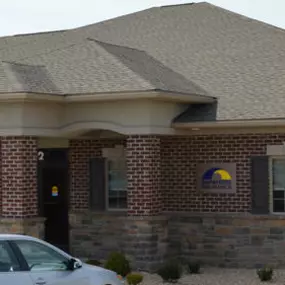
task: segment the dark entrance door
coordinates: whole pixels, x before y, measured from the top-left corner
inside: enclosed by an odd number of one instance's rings
[[[69,239],[68,204],[68,188],[69,184],[68,173],[68,153],[67,149],[39,149],[38,156],[38,174],[39,196],[39,200],[40,214],[46,218],[45,227],[45,240],[50,243],[68,252]]]

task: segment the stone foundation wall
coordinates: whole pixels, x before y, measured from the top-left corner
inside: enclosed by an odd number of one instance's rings
[[[143,270],[152,271],[157,269],[160,264],[164,261],[167,254],[168,246],[168,222],[166,217],[143,217],[139,218],[129,217],[125,222],[125,236],[123,246],[124,251],[131,261],[134,268],[138,270]]]
[[[44,238],[44,218],[36,218],[20,219],[0,218],[0,233],[5,234],[5,233],[10,234],[22,234],[31,236],[42,239]]]
[[[70,245],[71,253],[72,255],[86,259],[90,258],[100,260],[105,259],[108,254],[112,251],[116,251],[122,249],[122,241],[124,229],[124,224],[121,216],[103,213],[101,214],[88,211],[81,211],[83,212],[71,213],[69,214],[70,232]]]
[[[197,214],[193,215],[172,215],[169,222],[169,254],[200,261],[207,265],[227,267],[246,267],[250,268],[268,264],[275,266],[285,266],[285,216],[253,216],[249,214]]]
[[[111,251],[123,251],[130,260],[134,269],[139,269],[151,271],[168,258],[179,258],[199,261],[206,265],[224,267],[234,267],[251,268],[263,265],[270,265],[280,267],[285,267],[285,216],[253,216],[249,214],[218,214],[200,213],[194,214],[168,213],[163,217],[128,217],[123,214],[103,214],[87,212],[70,214],[70,239],[72,254],[81,258],[89,258],[101,260],[105,260]]]
[[[112,251],[120,251],[126,254],[126,255],[131,262],[134,269],[142,269],[151,271],[156,268],[164,259],[167,249],[167,235],[168,237],[167,220],[165,217],[128,217],[123,214],[113,213],[93,213],[89,211],[83,211],[85,212],[70,213],[70,245],[72,255],[85,259],[90,259],[105,260]]]

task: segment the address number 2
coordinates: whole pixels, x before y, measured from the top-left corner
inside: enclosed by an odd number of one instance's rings
[[[44,152],[42,151],[38,151],[38,159],[39,161],[43,161],[44,159]]]

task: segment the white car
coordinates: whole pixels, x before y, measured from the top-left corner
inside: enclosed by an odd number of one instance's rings
[[[32,237],[20,235],[12,235],[0,234],[0,284],[11,285],[122,285],[122,282],[115,272],[98,267],[86,264],[44,241]]]

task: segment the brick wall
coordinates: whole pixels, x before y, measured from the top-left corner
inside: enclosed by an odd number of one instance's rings
[[[37,216],[38,212],[37,175],[37,142],[36,138],[30,137],[2,137],[1,142],[2,179],[2,217],[20,218]]]
[[[127,138],[127,156],[128,190],[128,209],[129,215],[137,216],[138,215],[155,215],[160,213],[162,209],[162,204],[160,183],[161,181],[160,173],[161,169],[160,160],[160,138],[153,136],[131,136]]]
[[[164,210],[171,211],[213,212],[245,212],[250,210],[251,206],[250,164],[250,156],[266,155],[266,145],[281,144],[285,139],[285,134],[249,134],[247,135],[220,135],[202,136],[180,137],[164,137],[161,141],[162,186],[164,197]],[[235,162],[237,166],[237,192],[234,194],[203,194],[196,191],[196,167],[197,163]]]
[[[256,155],[266,155],[266,145],[281,144],[285,139],[285,134],[243,134],[241,135],[221,135],[177,137],[133,136],[129,138],[128,145],[130,149],[129,156],[129,168],[130,194],[129,198],[131,210],[130,214],[136,215],[136,211],[141,211],[140,216],[144,210],[144,205],[152,204],[149,214],[157,214],[162,206],[158,195],[163,194],[163,210],[170,211],[213,212],[246,212],[250,210],[251,204],[250,165],[250,157]],[[91,157],[101,156],[101,147],[112,147],[116,144],[126,144],[120,140],[71,140],[70,145],[71,189],[71,204],[73,209],[88,209],[89,175],[89,161]],[[235,162],[237,166],[237,192],[233,194],[203,194],[196,191],[196,163]],[[154,194],[151,198],[147,191],[151,189]],[[138,176],[131,175],[134,171],[139,173]],[[155,171],[161,168],[161,173]],[[140,191],[136,195],[134,191]],[[160,182],[158,178],[161,174]]]
[[[91,158],[100,157],[102,154],[102,148],[111,148],[118,144],[125,144],[124,140],[118,139],[104,139],[100,140],[71,140],[70,143],[69,159],[70,163],[70,209],[73,210],[89,209],[89,162]]]

